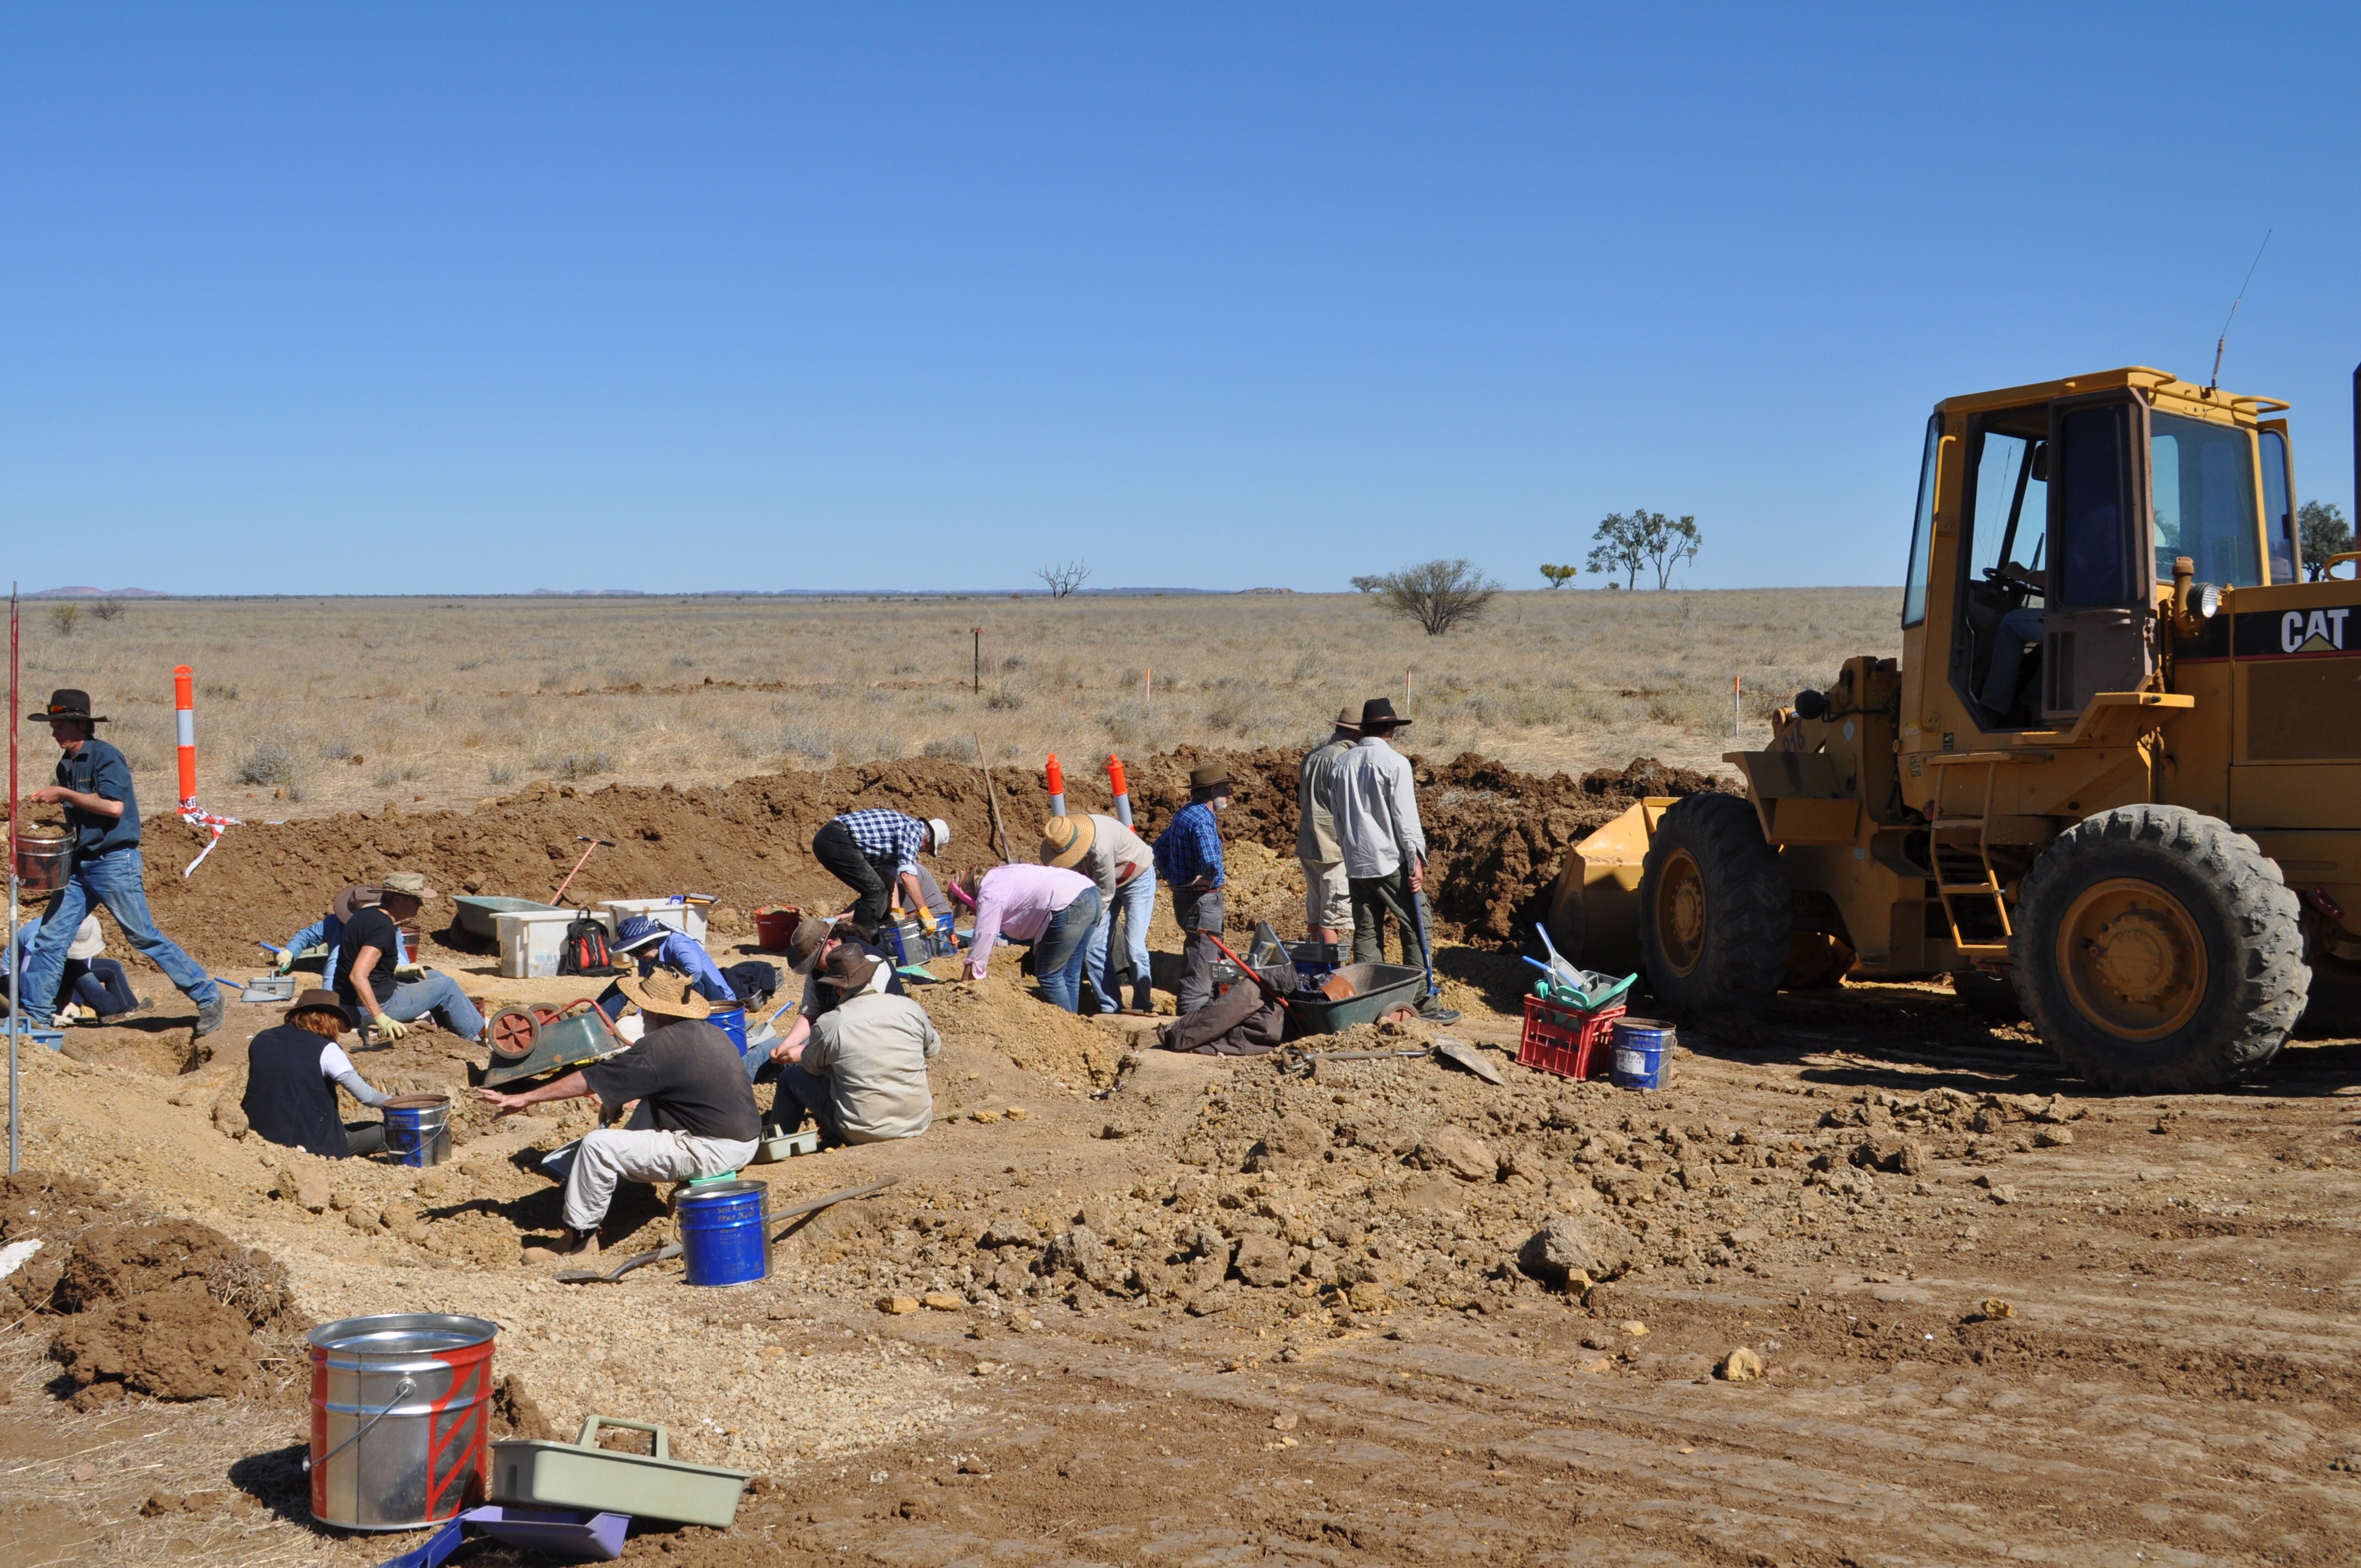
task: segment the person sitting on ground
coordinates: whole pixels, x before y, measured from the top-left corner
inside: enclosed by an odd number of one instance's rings
[[[1212,965],[1214,950],[1207,934],[1218,937],[1224,927],[1225,870],[1217,817],[1231,806],[1233,783],[1225,767],[1208,764],[1191,773],[1191,803],[1180,809],[1154,842],[1155,871],[1171,891],[1176,922],[1184,935],[1181,970],[1176,989],[1180,1013],[1191,1013],[1212,999]]]
[[[302,954],[318,946],[326,949],[321,986],[335,990],[339,948],[344,927],[357,908],[376,905],[381,891],[374,885],[359,884],[343,888],[333,898],[324,918],[289,936],[274,964],[275,972],[283,975],[291,972]]]
[[[972,940],[962,970],[969,981],[984,979],[993,948],[1002,937],[1032,944],[1035,972],[1043,998],[1070,1014],[1079,1012],[1080,989],[1089,951],[1089,938],[1103,908],[1099,892],[1088,878],[1075,871],[1044,865],[1016,863],[967,873],[958,883],[977,909]]]
[[[441,1026],[468,1042],[478,1038],[485,1024],[481,1014],[454,978],[403,960],[400,923],[416,916],[424,901],[436,895],[418,872],[394,872],[382,878],[380,901],[376,907],[357,907],[343,932],[338,952],[335,989],[354,1020],[366,1025],[379,1042],[403,1038],[412,1021],[432,1013]]]
[[[315,989],[302,992],[285,1014],[283,1022],[255,1036],[248,1047],[247,1079],[240,1106],[252,1131],[269,1142],[334,1158],[380,1152],[387,1146],[382,1122],[346,1124],[341,1120],[335,1089],[340,1085],[365,1107],[380,1108],[389,1098],[362,1079],[336,1040],[348,1023],[338,997],[333,991]]]
[[[84,916],[69,948],[55,1002],[54,1021],[59,1024],[84,1021],[111,1025],[147,1009],[150,1003],[134,993],[122,963],[103,955],[104,938],[95,914]],[[18,927],[16,950],[28,953],[42,924],[38,916]],[[0,948],[0,1014],[5,1012],[5,980],[10,969],[4,948]]]
[[[566,1234],[557,1245],[528,1247],[522,1255],[528,1263],[596,1256],[599,1230],[619,1181],[682,1182],[741,1169],[756,1152],[760,1116],[741,1058],[730,1037],[708,1020],[712,1008],[686,974],[661,969],[645,978],[629,976],[620,984],[646,1017],[642,1039],[620,1053],[584,1066],[545,1085],[516,1095],[482,1088],[477,1093],[506,1117],[536,1104],[595,1095],[609,1118],[632,1101],[639,1107],[624,1127],[596,1130],[582,1138],[565,1185],[563,1216]]]
[[[1151,850],[1138,836],[1115,817],[1102,815],[1053,817],[1044,824],[1039,860],[1048,866],[1075,870],[1092,880],[1101,894],[1102,908],[1089,937],[1085,970],[1097,999],[1097,1011],[1108,1014],[1123,1010],[1123,972],[1127,969],[1132,985],[1132,1013],[1143,1014],[1153,1012],[1148,937],[1157,887]],[[1116,964],[1114,925],[1118,914],[1123,921],[1123,964]]]
[[[815,836],[811,848],[819,863],[857,895],[849,914],[865,931],[875,932],[887,915],[893,883],[899,882],[903,892],[902,906],[918,918],[922,927],[931,931],[933,916],[917,879],[919,853],[940,854],[950,840],[950,824],[939,818],[922,821],[897,811],[873,808],[845,813],[824,824]]]
[[[784,1129],[793,1130],[785,1108],[791,1102],[809,1113],[826,1145],[867,1144],[922,1135],[931,1124],[932,1101],[926,1063],[940,1052],[941,1039],[927,1014],[914,1000],[882,990],[879,976],[892,966],[850,944],[838,944],[821,967],[818,981],[843,998],[811,1027],[808,1038],[793,1048],[781,1069],[773,1121]]]
[[[716,965],[705,946],[682,932],[644,916],[628,916],[621,920],[612,949],[618,959],[628,957],[637,964],[639,976],[644,979],[660,967],[687,974],[700,995],[721,1009],[739,1007],[742,1002],[730,978]],[[611,983],[596,1000],[610,1019],[620,1017],[627,1002],[619,983]]]
[[[785,1033],[769,1047],[750,1047],[744,1060],[752,1081],[773,1080],[801,1048],[818,1019],[840,1005],[843,996],[833,987],[821,983],[818,972],[828,959],[840,950],[853,950],[879,959],[880,966],[873,986],[885,994],[903,996],[907,991],[887,954],[860,936],[850,922],[807,916],[798,922],[789,940],[787,953],[791,973],[803,977],[803,990],[796,1015]],[[774,1113],[785,1108],[774,1099]]]

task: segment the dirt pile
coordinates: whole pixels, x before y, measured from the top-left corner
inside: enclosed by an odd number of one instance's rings
[[[86,1409],[123,1397],[127,1390],[174,1401],[233,1396],[244,1391],[261,1365],[251,1325],[241,1312],[212,1299],[201,1280],[188,1279],[161,1289],[148,1291],[76,1319],[52,1340],[51,1354],[79,1387],[76,1403]]]
[[[568,892],[579,901],[693,889],[718,896],[722,934],[743,932],[742,912],[764,904],[836,905],[845,893],[810,857],[811,836],[832,816],[858,806],[886,806],[951,822],[952,842],[941,863],[953,872],[992,862],[989,804],[981,771],[946,759],[917,758],[825,771],[757,775],[723,787],[610,786],[595,790],[546,783],[465,812],[412,812],[390,801],[376,811],[230,830],[193,878],[153,877],[149,897],[162,927],[211,963],[252,963],[256,938],[275,941],[318,918],[335,888],[398,867],[422,871],[439,891],[546,897],[581,853],[577,836],[608,837],[617,847],[598,850]],[[1714,786],[1711,779],[1641,759],[1619,773],[1539,777],[1469,753],[1440,766],[1414,757],[1437,879],[1437,919],[1475,939],[1513,939],[1522,912],[1555,872],[1565,847],[1645,793],[1679,795]],[[1188,770],[1210,760],[1227,763],[1241,790],[1224,828],[1232,844],[1259,843],[1283,864],[1294,857],[1298,751],[1265,749],[1248,752],[1180,751],[1147,758],[1128,767],[1139,828],[1151,839],[1186,800]],[[1038,773],[1005,765],[992,770],[1015,858],[1031,858],[1045,806]],[[160,814],[144,825],[150,858],[159,865],[186,863],[205,842],[199,831]],[[1103,779],[1070,774],[1069,805],[1082,812],[1112,809]],[[429,909],[429,923],[451,918],[447,899]],[[462,947],[481,945],[446,929],[441,937]]]

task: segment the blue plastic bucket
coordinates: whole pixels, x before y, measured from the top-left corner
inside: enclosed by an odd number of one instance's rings
[[[1610,1031],[1611,1080],[1617,1087],[1650,1091],[1664,1088],[1669,1082],[1675,1043],[1675,1029],[1672,1025],[1651,1019],[1625,1017],[1615,1022]]]
[[[450,1143],[448,1123],[451,1104],[447,1096],[437,1094],[412,1094],[388,1100],[383,1108],[387,1148],[404,1165],[417,1167],[438,1165],[449,1157]]]
[[[742,1058],[747,1046],[746,1014],[742,1007],[723,1010],[716,1008],[708,1016],[708,1021],[725,1031]]]
[[[678,1199],[676,1215],[687,1283],[694,1286],[721,1287],[758,1281],[768,1275],[770,1244],[765,1215],[766,1184],[739,1179],[689,1189]]]

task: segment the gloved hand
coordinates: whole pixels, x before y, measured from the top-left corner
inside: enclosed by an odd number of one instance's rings
[[[407,1025],[380,1014],[373,1016],[371,1023],[375,1036],[381,1040],[399,1040],[405,1037],[410,1031]]]
[[[294,966],[297,955],[291,948],[280,950],[274,963],[274,974],[282,975],[290,973]]]
[[[916,909],[916,918],[922,931],[930,935],[937,929],[938,923],[937,918],[929,906],[922,904]]]
[[[422,978],[424,972],[424,966],[415,962],[397,965],[395,971],[397,979],[407,981]]]

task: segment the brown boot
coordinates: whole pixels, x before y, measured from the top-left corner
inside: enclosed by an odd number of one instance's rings
[[[529,1264],[544,1264],[559,1261],[582,1261],[595,1259],[600,1252],[598,1231],[576,1232],[569,1229],[564,1233],[564,1241],[558,1246],[534,1245],[523,1249],[522,1260]]]

